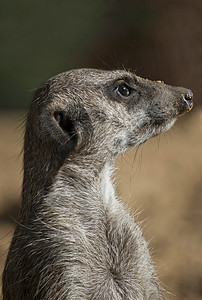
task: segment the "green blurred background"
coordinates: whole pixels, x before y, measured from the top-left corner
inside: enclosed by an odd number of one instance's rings
[[[187,86],[193,88],[196,98],[201,92],[201,86],[199,78],[201,58],[201,43],[200,36],[202,24],[202,5],[200,0],[181,1],[177,0],[148,1],[142,0],[125,1],[101,0],[61,0],[57,1],[49,0],[21,1],[7,0],[0,3],[0,78],[1,82],[0,89],[0,108],[4,110],[19,110],[27,108],[27,104],[30,100],[33,90],[38,87],[41,82],[58,73],[72,68],[91,67],[110,69],[126,67],[134,70],[140,75],[154,79],[161,79],[171,84]]]
[[[155,249],[153,256],[162,285],[166,289],[165,298],[175,300],[202,300],[202,243],[201,232],[202,192],[202,59],[202,0],[83,0],[43,0],[27,1],[1,0],[0,5],[0,178],[0,273],[2,272],[7,252],[15,225],[11,220],[16,217],[20,201],[20,189],[22,177],[22,158],[19,154],[22,148],[23,127],[20,125],[24,114],[27,110],[34,91],[40,84],[58,73],[74,68],[89,67],[107,69],[126,68],[134,71],[140,76],[155,80],[162,80],[169,84],[191,88],[194,93],[194,109],[180,120],[167,134],[149,141],[138,150],[132,150],[117,159],[116,164],[119,169],[116,173],[117,192],[123,196],[125,203],[130,207],[132,212],[142,211],[137,220],[144,221],[144,235],[150,242],[150,248]]]

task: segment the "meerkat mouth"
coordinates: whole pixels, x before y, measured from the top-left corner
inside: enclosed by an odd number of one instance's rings
[[[154,122],[144,124],[138,132],[138,135],[142,136],[142,143],[146,142],[149,139],[158,136],[167,131],[173,126],[177,119],[178,118],[174,117],[168,120],[162,119],[161,120],[152,121]],[[137,135],[137,130],[136,133]]]
[[[154,125],[154,131],[151,137],[155,137],[167,131],[173,126],[176,121],[176,118],[172,118],[172,119],[165,121],[160,124],[159,123]]]

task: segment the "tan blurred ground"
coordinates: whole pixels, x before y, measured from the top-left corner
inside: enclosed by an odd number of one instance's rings
[[[182,299],[197,300],[202,299],[202,245],[201,228],[202,198],[202,111],[193,111],[177,123],[172,130],[159,138],[155,138],[140,147],[136,156],[136,149],[126,153],[117,159],[117,165],[121,169],[117,170],[116,179],[118,192],[133,212],[142,212],[136,217],[140,221],[144,220],[143,226],[145,237],[149,240],[160,279],[168,293],[165,295],[169,299]],[[22,127],[19,127],[23,114],[0,114],[0,241],[0,270],[2,270],[10,240],[13,226],[2,219],[3,213],[8,213],[14,204],[19,204],[21,176],[21,160],[18,156],[22,145]]]

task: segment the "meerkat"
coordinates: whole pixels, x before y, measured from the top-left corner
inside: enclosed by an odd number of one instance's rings
[[[117,197],[114,188],[112,178],[114,160],[120,154],[171,128],[179,116],[192,109],[193,104],[191,91],[181,87],[175,87],[141,78],[130,72],[124,70],[108,71],[92,69],[79,69],[62,73],[48,80],[36,92],[27,115],[26,128],[24,140],[24,173],[20,219],[11,243],[3,276],[3,300],[152,300],[163,299],[161,289],[150,256],[147,243],[138,224]]]

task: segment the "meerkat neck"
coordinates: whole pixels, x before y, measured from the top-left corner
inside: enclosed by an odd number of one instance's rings
[[[66,166],[60,170],[56,176],[52,185],[46,195],[40,199],[39,204],[34,207],[35,214],[32,214],[29,218],[35,222],[38,221],[57,230],[66,232],[70,223],[74,222],[81,228],[85,228],[89,232],[96,232],[96,230],[101,224],[105,224],[105,220],[106,216],[105,211],[109,209],[109,207],[116,207],[117,202],[113,185],[112,178],[113,166],[110,164],[105,164],[97,175],[94,168],[82,169],[81,166]]]
[[[85,169],[81,164],[77,164],[71,163],[71,165],[67,165],[60,170],[57,176],[54,184],[53,191],[60,191],[60,195],[68,195],[69,197],[73,197],[79,198],[83,200],[87,197],[89,202],[90,199],[98,199],[105,205],[109,204],[114,201],[115,197],[115,192],[112,178],[114,170],[114,166],[111,161],[103,164],[102,167],[98,168],[88,162],[88,169],[85,165]]]
[[[42,184],[35,182],[30,186],[35,189],[34,191],[29,189],[27,185],[25,190],[22,208],[23,214],[27,220],[30,214],[30,218],[34,218],[46,209],[54,210],[59,216],[65,207],[67,210],[72,206],[79,206],[80,213],[84,215],[92,214],[92,210],[96,210],[99,206],[106,207],[116,204],[116,199],[112,176],[113,176],[114,166],[112,160],[105,162],[97,160],[97,163],[87,158],[83,160],[83,164],[79,161],[67,161],[64,166],[61,167],[56,175],[52,174],[52,179],[50,173],[47,174],[48,182],[44,183],[42,188]],[[31,181],[25,178],[24,185]],[[32,178],[34,178],[31,173],[26,175],[28,175]],[[41,189],[37,189],[38,183]],[[46,193],[44,193],[44,188],[46,189]],[[50,183],[50,186],[46,185]]]

